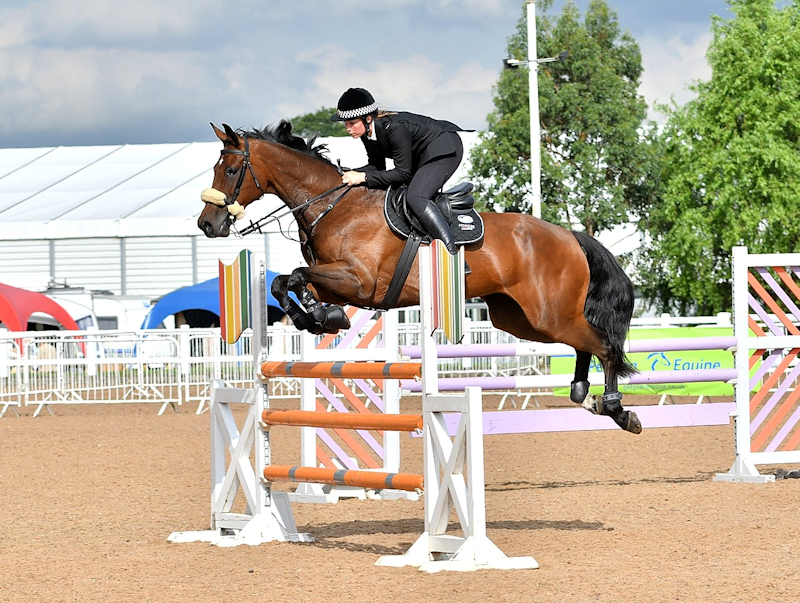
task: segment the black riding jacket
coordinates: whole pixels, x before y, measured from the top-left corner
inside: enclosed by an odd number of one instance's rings
[[[392,185],[398,185],[410,182],[414,174],[419,167],[437,158],[457,153],[451,136],[440,136],[445,132],[458,132],[464,130],[451,122],[433,119],[425,116],[406,112],[399,112],[374,119],[373,123],[377,140],[370,140],[367,135],[361,137],[368,156],[368,165],[356,169],[366,173],[366,186],[371,189],[385,189]],[[394,163],[394,169],[386,170],[386,158],[391,158]]]

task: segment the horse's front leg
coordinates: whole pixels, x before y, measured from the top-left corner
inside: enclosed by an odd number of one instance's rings
[[[288,284],[289,275],[278,275],[273,280],[270,288],[272,294],[278,302],[283,310],[288,313],[289,309]]]
[[[316,299],[323,302],[342,303],[365,307],[374,307],[376,303],[375,297],[377,268],[371,263],[356,261],[352,259],[348,259],[305,267],[295,269],[289,279],[288,288],[299,296],[303,293],[303,288],[310,286],[316,295]]]
[[[346,329],[350,327],[349,319],[341,306],[334,304],[323,305],[313,294],[308,287],[309,283],[318,287],[320,281],[324,282],[328,281],[341,284],[341,279],[332,279],[328,276],[329,270],[321,271],[327,277],[320,280],[318,266],[313,268],[296,268],[286,282],[287,288],[296,295],[308,314],[313,319],[314,327],[308,330],[316,334],[323,333],[335,333],[342,329]],[[310,278],[316,276],[316,282]]]
[[[357,305],[369,306],[374,304],[375,278],[377,271],[376,267],[359,262],[340,260],[333,262],[298,268],[294,270],[288,281],[288,288],[299,295],[302,288],[311,285],[317,293],[317,297],[320,301],[341,302]]]
[[[290,275],[279,275],[272,280],[271,289],[272,294],[289,317],[297,329],[314,332],[315,322],[313,318],[295,301],[289,297],[289,285]]]

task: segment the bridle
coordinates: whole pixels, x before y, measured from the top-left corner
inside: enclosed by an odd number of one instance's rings
[[[242,156],[242,163],[233,196],[229,197],[217,189],[206,189],[201,195],[202,201],[228,208],[227,223],[233,227],[238,217],[243,217],[243,206],[238,203],[238,199],[244,180],[246,172],[250,172],[255,184],[263,197],[266,193],[259,183],[250,159],[249,142],[247,137],[243,135],[244,143],[244,150],[223,148],[220,152],[221,156],[226,154]],[[240,231],[234,230],[240,237],[255,232],[263,234],[262,229],[266,224],[278,220],[286,214],[304,213],[310,205],[341,189],[346,189],[315,218],[307,227],[307,233],[309,237],[313,229],[320,220],[332,210],[351,189],[348,185],[342,184],[332,188],[292,209],[284,208],[283,212],[277,215],[281,207],[255,222],[252,222]],[[343,171],[339,164],[336,169],[341,175]]]
[[[224,148],[220,151],[221,155],[238,155],[242,156],[242,165],[240,169],[238,180],[232,198],[226,197],[224,201],[225,206],[230,206],[237,202],[240,191],[244,182],[245,174],[249,170],[256,186],[262,195],[266,194],[260,185],[257,178],[250,159],[249,142],[247,136],[241,136],[244,140],[244,150]],[[228,218],[231,225],[237,220],[235,216],[229,212]]]

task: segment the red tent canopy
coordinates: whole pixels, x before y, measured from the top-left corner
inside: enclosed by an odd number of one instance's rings
[[[33,313],[38,312],[49,315],[60,323],[67,330],[79,330],[78,326],[66,310],[55,301],[42,294],[14,287],[0,283],[0,322],[4,323],[9,330],[13,332],[27,331],[28,320]]]

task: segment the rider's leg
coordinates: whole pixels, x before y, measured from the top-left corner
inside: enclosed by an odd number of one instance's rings
[[[449,225],[433,202],[433,198],[459,166],[463,152],[460,139],[456,133],[445,133],[441,136],[449,135],[454,137],[454,143],[457,149],[455,153],[437,158],[419,167],[408,186],[407,197],[407,204],[431,237],[442,240],[450,253],[455,255],[457,248],[453,235]]]
[[[447,222],[437,207],[432,203],[427,203],[420,212],[414,211],[421,224],[426,231],[432,238],[441,240],[450,254],[455,255],[458,251],[453,234]]]

